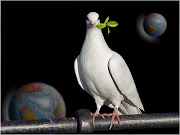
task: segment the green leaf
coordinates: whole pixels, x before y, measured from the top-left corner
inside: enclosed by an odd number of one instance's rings
[[[109,27],[107,27],[108,29],[108,33],[109,35],[110,31]]]
[[[109,16],[108,16],[105,21],[104,24],[106,24],[109,20]]]
[[[119,24],[118,23],[114,21],[111,21],[106,24],[111,27],[115,27]]]
[[[106,24],[102,23],[99,24],[95,26],[99,29],[102,29],[106,27]]]

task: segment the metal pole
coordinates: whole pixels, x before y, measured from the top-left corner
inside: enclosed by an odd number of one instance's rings
[[[40,120],[15,121],[10,121],[2,122],[1,127],[1,133],[91,133],[94,131],[108,131],[109,129],[111,118],[106,116],[104,120],[100,117],[96,117],[94,123],[92,123],[92,118],[89,110],[81,109],[83,110],[80,110],[76,111],[76,117],[58,119]],[[135,129],[139,129],[160,128],[178,128],[179,126],[179,114],[177,113],[161,113],[157,114],[149,114],[127,115],[123,115],[119,116],[121,121],[120,120],[120,125],[115,118],[113,124],[111,131],[112,130]]]
[[[70,117],[72,118],[53,119],[43,120],[44,119],[38,120],[30,120],[12,121],[8,121],[2,122],[1,127],[1,133],[36,133],[76,133],[77,131],[77,119],[74,117]]]
[[[178,113],[161,113],[157,114],[147,114],[129,115],[125,115],[119,116],[120,120],[120,125],[116,119],[115,119],[111,130],[115,130],[132,129],[141,129],[158,128],[175,128],[179,127],[179,117]],[[96,131],[107,131],[109,128],[111,118],[107,118],[104,120],[100,118],[96,118],[95,121],[93,130]]]

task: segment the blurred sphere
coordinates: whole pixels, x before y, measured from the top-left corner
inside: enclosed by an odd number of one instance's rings
[[[165,18],[161,15],[157,13],[152,13],[147,16],[145,18],[143,25],[145,32],[151,36],[157,37],[160,36],[165,32],[167,25]]]
[[[49,85],[42,83],[37,82],[35,83],[31,83],[23,86],[18,90],[15,93],[12,98],[10,102],[9,109],[8,114],[9,112],[9,119],[12,120],[30,120],[45,119],[62,118],[66,116],[66,110],[65,103],[62,97],[58,91],[56,89]]]

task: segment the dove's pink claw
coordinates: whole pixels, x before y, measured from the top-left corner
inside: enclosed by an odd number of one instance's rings
[[[96,116],[99,116],[103,118],[104,119],[105,119],[103,114],[100,114],[98,108],[95,113],[93,115],[93,123],[94,121]]]
[[[114,112],[110,114],[103,114],[103,116],[109,116],[107,117],[112,116],[111,122],[109,130],[113,127],[112,126],[115,115],[118,121],[119,124],[120,122],[120,120],[118,115],[117,110],[118,109],[114,108]]]

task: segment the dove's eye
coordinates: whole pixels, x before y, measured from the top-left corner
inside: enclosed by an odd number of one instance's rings
[[[98,22],[99,18],[99,16],[97,20]]]
[[[88,17],[87,16],[87,21],[90,21]]]

